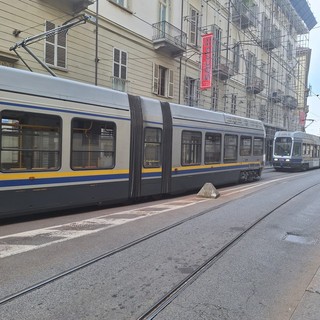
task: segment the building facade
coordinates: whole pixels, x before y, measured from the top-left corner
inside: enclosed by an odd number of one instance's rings
[[[44,61],[55,75],[112,88],[134,94],[187,105],[219,111],[262,120],[267,130],[267,157],[271,156],[272,139],[276,130],[304,130],[307,112],[308,76],[311,52],[308,46],[309,31],[315,26],[316,22],[306,0],[153,0],[143,2],[136,0],[11,0],[9,4],[2,0],[0,16],[0,64],[40,72],[48,72],[37,60]],[[91,17],[84,17],[83,12]]]

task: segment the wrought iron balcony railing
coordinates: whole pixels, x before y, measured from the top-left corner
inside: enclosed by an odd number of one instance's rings
[[[163,21],[153,24],[153,38],[152,38],[155,49],[162,52],[169,54],[173,56],[179,56],[183,54],[186,50],[187,44],[187,34],[166,21]]]
[[[247,92],[255,94],[257,94],[264,90],[264,81],[260,78],[256,76],[253,76],[255,77],[247,78],[246,88]]]
[[[213,70],[213,75],[220,79],[221,80],[226,80],[231,77],[234,76],[235,72],[234,73],[233,63],[231,60],[227,59],[224,57],[220,56],[218,60],[214,65]]]
[[[245,29],[251,26],[256,26],[257,20],[257,8],[252,1],[239,0],[235,0],[233,10],[232,17],[232,21],[238,25],[241,29]]]

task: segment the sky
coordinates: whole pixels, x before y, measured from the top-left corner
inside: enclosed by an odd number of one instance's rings
[[[310,32],[309,37],[309,47],[312,49],[309,76],[309,83],[311,86],[311,91],[307,103],[309,106],[309,112],[307,116],[306,127],[306,132],[320,136],[320,0],[308,0],[311,9],[318,23]]]

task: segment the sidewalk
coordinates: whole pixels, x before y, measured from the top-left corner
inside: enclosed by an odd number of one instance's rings
[[[306,289],[301,301],[299,303],[290,320],[320,320],[320,266],[315,275],[309,285]]]

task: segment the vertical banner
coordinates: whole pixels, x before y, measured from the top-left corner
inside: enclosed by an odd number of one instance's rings
[[[299,111],[299,125],[304,126],[305,126],[305,117],[306,119],[305,112],[303,111]]]
[[[209,33],[209,34],[202,35],[202,47],[201,64],[200,85],[200,89],[203,90],[210,88],[211,88],[212,82],[212,59],[213,37],[213,33]]]

